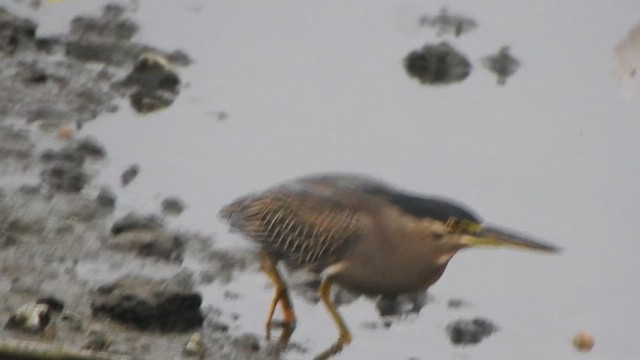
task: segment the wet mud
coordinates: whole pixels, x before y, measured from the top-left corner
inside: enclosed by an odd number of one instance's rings
[[[208,277],[208,281],[231,279],[234,272],[244,270],[249,261],[213,248],[214,238],[168,228],[159,214],[140,215],[133,213],[116,219],[117,197],[107,185],[93,183],[109,153],[96,139],[74,136],[81,126],[105,113],[117,111],[120,100],[139,90],[156,96],[154,88],[176,98],[179,81],[177,67],[189,65],[189,57],[180,52],[164,52],[148,45],[132,42],[138,26],[126,17],[125,8],[108,4],[101,14],[75,17],[68,34],[46,38],[39,37],[36,23],[0,8],[0,192],[0,296],[4,305],[0,308],[0,357],[43,356],[63,348],[67,357],[86,349],[106,358],[149,359],[187,358],[276,359],[281,351],[264,343],[256,334],[229,334],[229,325],[220,321],[223,312],[213,306],[201,307],[202,299],[194,284]],[[178,197],[163,201],[164,211],[177,216],[186,206]],[[200,274],[182,273],[182,264],[185,257],[203,266]],[[149,53],[171,66],[171,71],[160,71],[147,63]],[[114,280],[90,272],[94,267],[127,274]],[[151,273],[169,274],[149,279],[134,269],[142,267]],[[123,186],[135,179],[130,170],[123,180]]]

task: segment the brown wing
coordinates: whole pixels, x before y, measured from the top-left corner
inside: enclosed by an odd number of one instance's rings
[[[252,197],[241,198],[221,209],[221,216],[229,220],[233,228],[263,245],[271,254],[293,266],[302,266],[321,267],[340,260],[358,238],[361,225],[356,211],[328,198],[310,193],[288,192],[276,192]]]

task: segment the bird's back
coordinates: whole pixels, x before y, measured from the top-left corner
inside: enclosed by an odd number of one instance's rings
[[[308,267],[321,269],[330,264],[339,261],[354,244],[359,235],[360,225],[357,211],[338,201],[334,201],[330,198],[310,191],[294,191],[281,188],[241,198],[226,206],[221,211],[221,216],[229,221],[231,226],[263,246],[278,260],[282,260],[292,267]]]
[[[323,185],[333,189],[337,194],[347,192],[360,194],[360,196],[366,196],[378,198],[400,208],[404,212],[417,218],[430,218],[444,222],[453,217],[479,223],[481,222],[480,218],[472,211],[468,208],[451,200],[429,196],[416,195],[401,191],[380,181],[365,176],[345,174],[330,174],[326,175],[312,176],[292,182],[302,188],[312,185]]]
[[[419,218],[432,218],[436,220],[445,221],[452,217],[479,222],[478,218],[470,211],[449,201],[406,194],[375,180],[361,176],[336,174],[307,177],[288,182],[260,193],[242,197],[223,208],[220,213],[221,217],[228,220],[233,228],[238,230],[246,236],[258,242],[277,258],[297,267],[315,267],[320,269],[338,261],[355,245],[363,231],[363,217],[375,218],[377,212],[386,206],[396,207],[406,214]]]

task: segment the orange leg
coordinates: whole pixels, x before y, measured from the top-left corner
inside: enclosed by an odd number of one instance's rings
[[[329,313],[331,318],[338,328],[339,334],[339,338],[334,344],[314,358],[314,360],[326,360],[331,358],[342,350],[344,346],[349,344],[352,340],[351,335],[343,319],[337,310],[335,305],[331,299],[331,291],[332,281],[329,279],[324,279],[319,287],[319,291],[321,298],[321,300]]]
[[[279,302],[283,313],[283,319],[282,323],[283,329],[282,333],[280,337],[280,342],[284,343],[288,342],[289,338],[295,329],[296,319],[291,300],[289,296],[288,290],[277,268],[273,257],[264,250],[260,254],[261,268],[267,275],[275,287],[275,292],[271,302],[267,313],[266,328],[266,338],[270,338],[271,329],[273,325],[273,315]]]

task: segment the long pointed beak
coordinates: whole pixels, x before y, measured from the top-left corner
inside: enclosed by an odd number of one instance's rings
[[[529,237],[524,235],[490,226],[483,226],[475,235],[466,237],[465,242],[468,246],[511,246],[525,249],[556,253],[561,249],[553,245],[538,240],[534,240]]]

